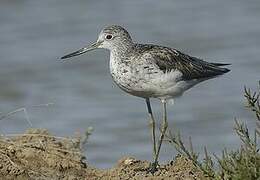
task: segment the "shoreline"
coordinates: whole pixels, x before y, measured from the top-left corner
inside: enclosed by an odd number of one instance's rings
[[[157,172],[153,175],[147,172],[150,162],[138,160],[132,157],[124,157],[118,160],[117,164],[110,168],[106,169],[101,169],[93,167],[87,161],[81,150],[81,138],[56,137],[52,135],[45,129],[29,129],[23,134],[12,136],[0,136],[0,178],[11,179],[70,179],[68,180],[77,179],[151,179],[155,180],[164,179],[206,179],[201,170],[194,166],[191,161],[182,156],[178,156],[168,163],[160,165]]]

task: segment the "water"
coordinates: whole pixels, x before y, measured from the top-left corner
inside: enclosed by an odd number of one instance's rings
[[[5,113],[25,106],[34,127],[46,128],[55,134],[68,136],[80,132],[84,132],[90,125],[95,129],[86,147],[87,160],[93,165],[103,168],[109,167],[124,155],[130,155],[142,159],[151,160],[151,143],[145,104],[144,100],[125,94],[113,83],[108,70],[108,64],[109,52],[102,50],[93,51],[83,56],[74,58],[63,64],[58,58],[96,40],[97,34],[106,24],[121,24],[129,30],[134,40],[144,43],[154,43],[174,47],[192,55],[204,58],[209,61],[226,62],[232,63],[232,72],[216,79],[205,82],[195,87],[181,98],[175,101],[175,105],[168,107],[170,127],[181,131],[186,141],[191,135],[195,148],[201,152],[205,144],[211,152],[219,153],[223,147],[234,148],[239,147],[239,141],[232,130],[234,116],[247,121],[250,128],[254,127],[253,115],[244,109],[243,86],[256,87],[257,82],[260,78],[260,22],[260,2],[256,0],[245,1],[241,0],[226,1],[222,0],[214,1],[201,0],[197,1],[144,1],[132,1],[110,0],[91,1],[47,0],[43,1],[27,0],[2,0],[0,4],[0,101],[0,112]],[[19,112],[0,122],[1,133],[20,133],[29,127],[23,112]],[[170,159],[176,154],[171,146],[163,146],[160,160],[165,161]],[[161,118],[160,107],[158,100],[152,100],[157,119]],[[52,106],[34,106],[53,102]]]

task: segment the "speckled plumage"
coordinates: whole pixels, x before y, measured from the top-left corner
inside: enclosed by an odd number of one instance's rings
[[[119,87],[130,94],[146,98],[152,97],[156,98],[165,99],[173,98],[182,94],[182,93],[196,84],[203,81],[223,74],[230,71],[226,68],[219,67],[226,64],[209,63],[200,59],[185,54],[175,49],[151,44],[139,44],[133,43],[130,36],[126,30],[119,26],[109,26],[100,33],[106,33],[115,34],[113,38],[121,37],[120,42],[114,43],[110,50],[111,51],[110,60],[110,71],[114,80]]]

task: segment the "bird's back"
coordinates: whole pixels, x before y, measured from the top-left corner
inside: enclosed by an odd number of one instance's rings
[[[225,68],[222,67],[230,64],[214,63],[207,62],[203,60],[183,53],[175,49],[156,45],[148,44],[136,44],[135,47],[135,51],[143,55],[150,55],[151,61],[152,61],[157,65],[159,69],[165,73],[173,70],[177,70],[181,72],[183,80],[202,79],[206,78],[206,79],[215,77],[216,76],[221,75],[230,71],[229,69]]]

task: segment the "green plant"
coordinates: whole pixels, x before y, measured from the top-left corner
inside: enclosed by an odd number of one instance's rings
[[[253,133],[249,131],[246,123],[240,122],[236,119],[234,129],[241,141],[241,145],[240,148],[234,151],[229,151],[225,148],[222,152],[222,156],[220,157],[214,155],[216,161],[215,165],[211,157],[208,153],[206,147],[204,148],[205,154],[203,161],[199,161],[199,154],[193,151],[192,143],[190,138],[190,143],[189,147],[185,146],[179,132],[177,135],[172,133],[168,131],[167,137],[169,141],[181,155],[185,156],[192,161],[194,165],[203,171],[206,177],[218,180],[222,179],[227,180],[253,180],[260,179],[260,156],[258,144],[260,133],[260,81],[258,90],[252,92],[250,88],[244,88],[244,96],[247,103],[246,107],[255,114],[256,120],[256,126]]]

